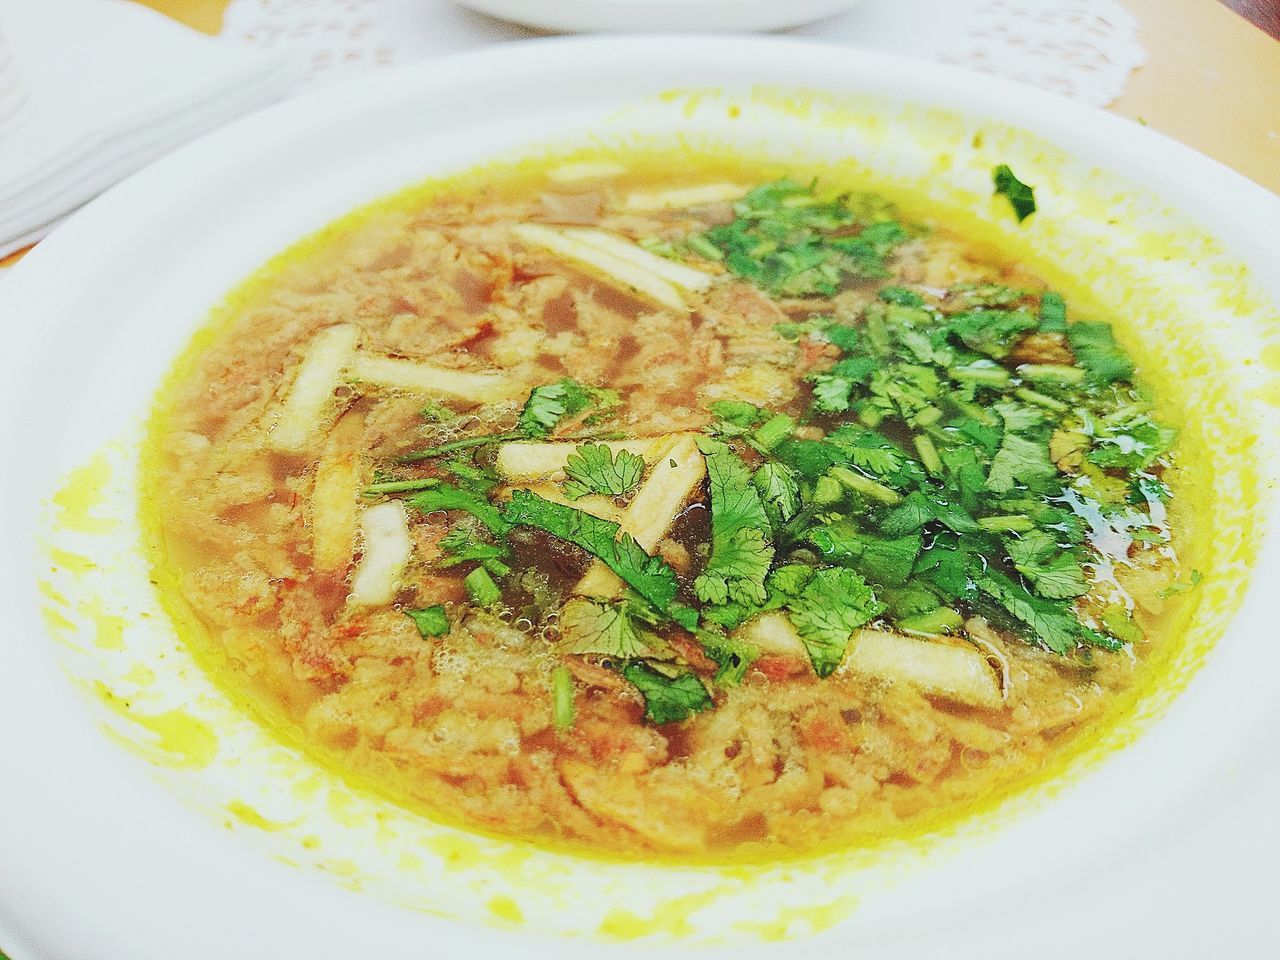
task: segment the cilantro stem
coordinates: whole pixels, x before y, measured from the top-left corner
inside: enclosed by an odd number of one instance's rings
[[[441,481],[435,478],[420,479],[399,481],[390,481],[371,484],[363,490],[363,495],[373,497],[385,494],[420,491],[439,485]]]
[[[918,457],[928,473],[934,476],[940,476],[943,466],[935,444],[927,435],[917,435],[912,438]]]
[[[1054,398],[1025,387],[1020,387],[1014,391],[1015,396],[1028,402],[1059,413],[1064,413],[1070,409],[1069,405]]]
[[[560,665],[553,670],[551,678],[553,705],[553,719],[555,728],[559,731],[566,731],[573,726],[575,718],[574,692],[572,674],[566,666]]]
[[[464,579],[464,585],[470,598],[477,606],[486,607],[500,599],[501,593],[488,571],[482,565],[472,570]]]
[[[979,365],[973,365],[950,368],[948,372],[951,378],[964,382],[969,382],[997,387],[1007,386],[1011,380],[1011,376],[1007,370],[1002,367],[994,365]]]
[[[1024,379],[1033,383],[1046,383],[1062,385],[1077,385],[1083,382],[1085,375],[1085,369],[1078,367],[1060,364],[1021,364],[1016,369],[1016,373]]]
[[[935,406],[927,406],[918,412],[912,419],[913,425],[924,427],[937,423],[942,417],[942,411]]]
[[[880,356],[886,356],[891,350],[891,345],[881,311],[868,309],[865,314],[865,328],[866,337],[874,353]]]
[[[897,621],[896,626],[903,631],[914,633],[934,634],[947,633],[960,627],[963,623],[963,617],[952,608],[940,606],[932,610],[911,616]]]
[[[855,472],[845,467],[834,466],[827,472],[830,476],[847,489],[890,506],[895,506],[902,502],[903,498],[900,493],[876,481]]]
[[[764,423],[754,434],[754,441],[765,451],[769,451],[775,447],[791,433],[795,426],[795,421],[785,414],[777,414]]]
[[[1035,522],[1029,517],[1022,514],[998,515],[981,518],[977,520],[978,525],[987,531],[996,532],[1028,532],[1035,529]]]
[[[687,238],[686,245],[691,251],[709,260],[718,262],[724,260],[724,253],[702,234],[694,234]]]
[[[396,458],[394,462],[401,464],[413,463],[441,456],[456,451],[496,443],[519,439],[522,435],[518,433],[508,432],[461,439],[435,447],[411,452]]]
[[[998,426],[994,417],[989,411],[978,404],[964,400],[952,394],[944,394],[943,400],[957,412],[976,421],[985,426]]]

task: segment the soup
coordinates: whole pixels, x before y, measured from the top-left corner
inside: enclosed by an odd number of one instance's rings
[[[561,162],[483,175],[379,204],[325,231],[255,277],[200,338],[159,400],[149,443],[146,505],[157,537],[158,574],[187,612],[193,641],[225,682],[316,755],[432,816],[539,842],[620,855],[779,857],[900,834],[1028,783],[1054,757],[1109,722],[1157,649],[1178,643],[1172,614],[1196,576],[1177,561],[1187,522],[1176,499],[1175,430],[1156,416],[1153,396],[1105,321],[1078,312],[1028,270],[937,221],[904,218],[885,200],[745,163],[707,169],[671,158]],[[1004,184],[1019,214],[1030,201]]]

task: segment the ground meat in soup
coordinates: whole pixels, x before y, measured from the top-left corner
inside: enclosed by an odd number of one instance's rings
[[[156,415],[148,495],[168,566],[221,664],[218,675],[325,755],[427,814],[501,834],[627,855],[782,855],[883,838],[1019,785],[1107,722],[1155,650],[1178,641],[1169,625],[1188,577],[1174,552],[1187,526],[1176,497],[1176,436],[1105,321],[1074,309],[1030,272],[932,220],[907,220],[880,199],[742,164],[719,170],[650,158],[633,164],[544,166],[410,194],[347,219],[261,274],[230,305]]]

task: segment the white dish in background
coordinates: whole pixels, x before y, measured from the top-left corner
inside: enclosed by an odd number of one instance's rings
[[[703,956],[687,942],[733,938],[735,958],[865,955],[887,960],[1256,955],[1278,938],[1280,770],[1273,741],[1280,715],[1274,586],[1280,580],[1274,411],[1280,355],[1280,200],[1203,156],[1126,121],[1019,86],[937,65],[790,41],[667,37],[547,41],[497,48],[368,78],[247,117],[173,154],[95,200],[15,267],[0,290],[6,342],[0,354],[0,605],[6,612],[0,659],[0,943],[15,960],[249,960],[517,956],[597,959],[604,948],[572,934],[655,929],[659,939],[612,951],[619,955]],[[852,156],[890,182],[922,180],[926,199],[964,203],[995,241],[1088,272],[1099,298],[1145,323],[1135,345],[1156,365],[1177,360],[1155,386],[1223,404],[1203,414],[1225,430],[1212,454],[1224,467],[1211,547],[1227,553],[1204,580],[1197,642],[1231,621],[1185,690],[1144,723],[1141,737],[1092,768],[930,842],[737,873],[577,859],[435,825],[318,769],[244,715],[200,670],[159,611],[137,548],[132,476],[138,425],[163,374],[212,306],[269,257],[355,207],[414,182],[533,149],[634,139],[636,133],[665,140],[686,136],[795,163]],[[1005,161],[1036,187],[1040,210],[1021,227],[991,195],[990,167]],[[89,461],[114,466],[94,482],[104,499],[82,516],[74,498],[48,503],[68,472]],[[849,914],[819,938],[767,945],[742,925],[792,916],[796,933]],[[95,638],[89,601],[125,611],[120,642]],[[49,576],[77,565],[42,552],[41,537],[92,555],[84,573]],[[1230,464],[1257,461],[1257,502],[1238,497]],[[1231,543],[1269,533],[1249,581]],[[1262,437],[1252,450],[1232,440],[1242,430]],[[65,530],[68,517],[106,532]]]
[[[454,0],[461,5],[495,17],[541,30],[602,32],[611,31],[673,32],[678,31],[765,31],[808,24],[859,5],[866,0]]]

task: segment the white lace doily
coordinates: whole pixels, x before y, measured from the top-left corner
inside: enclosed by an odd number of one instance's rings
[[[1120,96],[1130,73],[1147,59],[1137,39],[1137,20],[1116,0],[872,0],[848,13],[798,30],[798,34],[952,63],[1002,76],[1101,106]],[[222,36],[264,47],[292,47],[309,59],[312,82],[533,34],[528,30],[471,13],[445,0],[234,0],[228,11]]]

